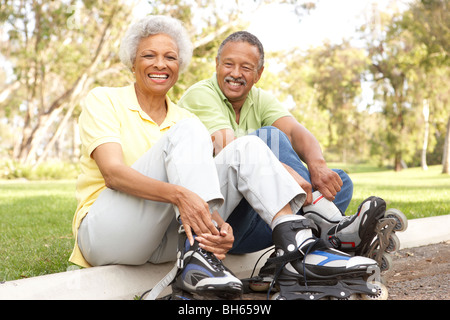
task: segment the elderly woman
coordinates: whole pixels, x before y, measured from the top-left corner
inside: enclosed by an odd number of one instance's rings
[[[121,43],[120,59],[135,74],[135,83],[119,88],[96,87],[86,97],[79,122],[82,143],[81,172],[77,184],[78,205],[73,222],[73,231],[76,236],[75,247],[69,261],[85,267],[113,264],[140,265],[147,262],[160,263],[179,259],[184,268],[175,281],[181,289],[193,292],[216,292],[241,293],[243,283],[224,268],[221,262],[234,243],[233,229],[225,221],[244,197],[269,225],[274,227],[286,221],[302,219],[291,213],[299,210],[305,198],[304,192],[262,141],[256,137],[244,137],[232,143],[214,158],[211,138],[205,127],[194,115],[172,103],[167,96],[169,89],[176,83],[180,71],[186,69],[192,54],[192,47],[186,32],[178,20],[162,16],[148,16],[130,27]],[[295,238],[303,243],[312,235],[309,229]]]
[[[81,173],[77,183],[77,193],[78,205],[73,222],[73,230],[76,236],[76,244],[69,261],[85,267],[112,264],[138,265],[150,261],[156,263],[175,260],[176,255],[178,222],[173,208],[176,208],[192,244],[192,231],[198,234],[206,233],[219,234],[211,219],[210,206],[213,211],[223,202],[214,162],[211,156],[211,141],[205,128],[193,115],[177,107],[166,95],[170,88],[176,83],[180,71],[186,69],[192,54],[192,47],[187,34],[179,21],[163,16],[150,16],[135,24],[129,29],[121,44],[120,55],[122,62],[132,70],[136,80],[134,84],[119,88],[95,88],[86,97],[79,122],[82,141]]]

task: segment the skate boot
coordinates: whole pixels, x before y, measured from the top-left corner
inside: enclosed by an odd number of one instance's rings
[[[370,197],[363,201],[354,215],[350,216],[343,216],[334,204],[326,199],[319,192],[314,192],[313,204],[303,207],[304,216],[312,220],[319,226],[322,239],[327,240],[336,248],[345,252],[353,252],[357,255],[364,255],[370,245],[376,234],[375,230],[378,220],[383,217],[386,210],[386,205],[383,199],[376,197]]]
[[[242,294],[242,282],[233,275],[222,263],[215,255],[199,247],[199,243],[195,240],[193,245],[191,246],[184,232],[185,231],[181,231],[179,236],[178,267],[180,268],[172,287],[173,295],[173,299],[230,299],[238,297]]]
[[[360,294],[363,298],[376,299],[387,299],[387,289],[381,284],[370,283],[367,281],[378,268],[377,263],[370,258],[350,255],[328,247],[322,239],[313,237],[311,230],[311,222],[299,216],[294,216],[283,220],[276,225],[273,230],[273,240],[277,257],[268,259],[268,262],[273,263],[276,267],[274,283],[279,289],[279,293],[276,298],[280,300],[313,300],[325,298],[350,299]]]
[[[404,231],[407,226],[407,219],[400,211],[393,209],[386,210],[386,204],[384,200],[378,197],[373,196],[368,198],[361,203],[356,213],[351,216],[343,216],[337,207],[331,202],[325,199],[318,191],[313,193],[313,204],[303,207],[304,216],[313,220],[318,226],[320,230],[320,237],[325,240],[330,242],[334,248],[356,255],[365,256],[375,259],[378,263],[382,271],[386,271],[391,268],[392,263],[392,259],[389,254],[395,252],[400,246],[398,238],[395,234],[395,231]]]

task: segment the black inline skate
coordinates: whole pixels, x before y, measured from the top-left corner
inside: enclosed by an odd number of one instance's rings
[[[378,197],[372,196],[363,201],[358,208],[357,212],[351,216],[344,216],[334,204],[323,197],[318,191],[313,193],[313,203],[303,208],[304,216],[314,221],[319,228],[321,238],[331,243],[333,247],[349,254],[370,257],[377,261],[382,271],[388,271],[392,266],[392,260],[390,253],[396,252],[400,246],[400,242],[395,233],[406,230],[407,226],[407,220],[403,213],[395,209],[388,209],[386,212],[386,204],[384,200]]]
[[[329,247],[322,239],[313,237],[311,231],[311,221],[295,215],[296,220],[290,220],[280,223],[274,227],[273,234],[276,256],[268,259],[267,265],[275,265],[275,274],[273,284],[279,292],[274,299],[281,300],[302,300],[333,299],[350,299],[357,298],[382,300],[387,299],[387,289],[380,283],[371,281],[379,273],[376,261],[366,257],[352,256]]]
[[[243,286],[241,281],[232,274],[215,255],[201,248],[195,239],[193,246],[191,246],[183,228],[182,224],[179,229],[178,250],[176,263],[173,269],[153,288],[142,295],[143,296],[147,295],[145,300],[153,300],[157,299],[164,289],[171,285],[172,293],[161,298],[161,300],[207,300],[236,299],[240,298],[243,292]]]
[[[194,299],[198,300],[211,299],[233,299],[241,296],[242,292],[242,282],[237,278],[223,264],[215,255],[199,247],[199,243],[197,241],[191,246],[184,232],[180,232],[178,259],[180,266],[180,270],[172,286],[172,299]]]

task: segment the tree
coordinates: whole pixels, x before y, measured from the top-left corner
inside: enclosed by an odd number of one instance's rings
[[[362,74],[367,69],[368,61],[363,50],[352,47],[348,41],[333,45],[326,43],[319,47],[313,48],[304,53],[294,51],[289,57],[285,71],[286,87],[287,93],[292,96],[297,105],[297,109],[293,111],[307,127],[314,132],[321,142],[329,151],[334,150],[340,154],[339,160],[346,162],[348,157],[359,153],[359,147],[363,144],[360,139],[365,139],[365,135],[360,127],[360,115],[357,109],[357,98],[361,93]]]
[[[356,148],[361,144],[361,131],[356,102],[356,98],[362,93],[361,89],[362,75],[368,64],[368,60],[363,50],[352,47],[346,40],[342,44],[334,45],[324,44],[323,48],[318,48],[310,54],[314,67],[314,72],[310,77],[311,85],[317,90],[316,94],[318,107],[322,110],[326,110],[330,117],[329,124],[329,146],[335,146],[342,156],[341,161],[347,162],[348,154],[357,152]]]
[[[114,64],[117,42],[123,31],[123,26],[129,19],[132,7],[119,0],[95,3],[91,1],[76,1],[70,2],[54,1],[50,2],[39,0],[29,1],[24,0],[11,2],[1,1],[2,20],[7,27],[8,43],[2,43],[3,54],[13,66],[14,80],[8,85],[11,89],[8,97],[3,99],[10,107],[13,113],[22,117],[23,121],[20,141],[14,151],[13,158],[28,164],[35,164],[42,149],[43,143],[66,125],[79,101],[94,82],[108,75],[121,73]]]
[[[429,87],[429,95],[433,98],[438,98],[433,105],[434,109],[432,114],[439,115],[439,119],[448,119],[445,131],[445,140],[442,159],[443,168],[442,172],[450,174],[450,119],[449,96],[448,86],[450,75],[450,42],[450,22],[449,3],[445,0],[421,0],[412,4],[410,9],[405,15],[403,19],[403,27],[408,30],[412,31],[417,42],[426,48],[426,55],[422,60],[420,65],[428,79],[441,80],[438,84],[444,85],[436,90],[436,84],[432,83]]]
[[[400,170],[404,159],[409,159],[416,154],[415,149],[421,148],[422,144],[413,138],[419,130],[425,130],[427,124],[423,119],[418,127],[416,120],[418,114],[422,113],[423,99],[428,100],[430,109],[430,128],[435,127],[439,130],[441,118],[448,119],[448,86],[442,81],[445,77],[448,83],[448,71],[450,34],[449,30],[450,20],[447,8],[447,2],[439,0],[414,1],[403,14],[388,15],[381,13],[373,15],[378,18],[378,23],[369,24],[366,29],[366,36],[370,56],[372,60],[372,71],[377,97],[382,103],[383,113],[388,121],[386,127],[382,129],[387,132],[386,137],[389,153],[394,155],[395,170]]]
[[[445,132],[445,141],[442,155],[443,173],[450,173],[450,159],[449,155],[450,131],[450,120],[449,95],[448,86],[450,75],[450,38],[450,17],[448,1],[444,0],[421,0],[412,3],[409,10],[404,13],[402,19],[399,23],[399,27],[406,31],[410,32],[417,46],[423,48],[424,53],[420,58],[418,62],[418,72],[422,73],[422,87],[425,99],[430,102],[430,116],[435,127],[439,130]]]
[[[79,102],[93,86],[103,85],[118,86],[127,84],[133,81],[131,73],[122,66],[117,57],[121,37],[133,18],[133,9],[138,1],[112,0],[57,0],[53,1],[33,0],[20,0],[14,1],[0,0],[0,20],[3,24],[0,42],[2,57],[11,66],[12,76],[0,78],[0,115],[14,134],[8,152],[13,159],[28,164],[36,165],[43,161],[55,148],[62,136],[76,119],[79,113]],[[219,43],[231,31],[242,27],[239,17],[242,13],[239,3],[214,1],[207,4],[202,0],[167,0],[163,1],[149,1],[148,14],[168,14],[183,21],[191,35],[195,47],[194,56],[188,72],[181,75],[178,82],[169,94],[176,102],[186,88],[195,82],[210,76],[214,68],[214,59]],[[267,0],[258,0],[254,2],[255,9]],[[303,8],[310,11],[314,6],[306,3]],[[280,0],[280,2],[296,2],[292,0]]]

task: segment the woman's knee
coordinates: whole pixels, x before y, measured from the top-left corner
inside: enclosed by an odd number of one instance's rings
[[[180,121],[173,126],[169,131],[171,135],[178,135],[183,138],[190,137],[194,137],[197,139],[205,139],[210,140],[210,136],[206,128],[201,121],[196,118],[188,118]]]

